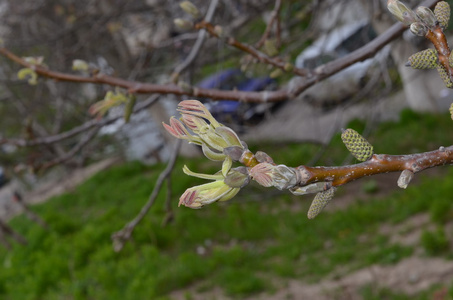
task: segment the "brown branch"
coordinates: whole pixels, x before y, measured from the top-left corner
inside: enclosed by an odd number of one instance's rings
[[[112,234],[111,238],[112,238],[114,250],[117,252],[121,251],[125,244],[131,237],[132,233],[135,228],[141,221],[149,211],[156,199],[161,189],[163,184],[170,176],[175,164],[179,151],[181,143],[179,139],[165,170],[160,174],[157,180],[153,190],[146,204],[142,208],[138,215],[131,221],[124,226],[124,228],[119,231]]]
[[[212,36],[224,40],[226,44],[236,48],[246,53],[251,55],[259,61],[266,64],[271,65],[284,71],[286,71],[287,62],[286,62],[278,57],[270,57],[264,53],[249,45],[240,42],[233,37],[229,37],[225,38],[220,36],[216,31],[214,25],[210,23],[203,20],[195,25],[195,29],[204,29]],[[293,67],[292,74],[299,76],[306,76],[310,74],[310,70]]]
[[[453,163],[453,146],[441,147],[435,151],[406,155],[395,155],[377,154],[373,155],[371,159],[365,162],[353,165],[333,167],[316,167],[300,166],[296,168],[300,181],[299,186],[304,186],[316,182],[329,182],[334,186],[338,186],[363,177],[377,174],[402,171],[407,170],[416,173],[432,167],[441,166]]]
[[[453,82],[453,69],[449,63],[449,57],[451,52],[448,44],[447,40],[443,31],[438,24],[434,30],[429,29],[425,37],[433,44],[437,51],[440,64],[445,68],[450,76],[450,78]]]
[[[132,93],[145,94],[170,94],[209,98],[215,100],[227,99],[231,100],[255,103],[272,102],[277,102],[294,98],[301,93],[307,88],[357,62],[362,61],[371,57],[378,51],[401,34],[406,28],[400,24],[395,24],[385,32],[366,45],[360,48],[346,56],[323,65],[313,71],[302,69],[294,68],[293,74],[304,77],[301,82],[294,84],[290,84],[288,88],[284,88],[276,91],[248,92],[231,90],[227,91],[215,89],[205,89],[193,87],[183,88],[173,84],[154,84],[127,80],[103,74],[96,74],[91,77],[87,77],[64,73],[50,70],[41,66],[31,65],[4,47],[0,48],[0,54],[17,63],[25,67],[32,68],[38,75],[62,81],[81,83],[106,84],[112,86],[124,88]],[[262,61],[281,69],[285,67],[285,62],[278,58],[272,58],[248,45],[243,44],[232,38],[228,38],[226,42],[242,51],[252,55]],[[218,36],[211,24],[200,22],[199,27],[207,30],[211,35]],[[420,4],[429,7],[435,4],[438,0],[427,0]]]

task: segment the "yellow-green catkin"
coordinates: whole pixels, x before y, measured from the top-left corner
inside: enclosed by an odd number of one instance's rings
[[[452,103],[449,109],[449,111],[451,115],[452,121],[453,119],[453,103]]]
[[[359,133],[352,129],[347,129],[343,131],[341,137],[343,142],[347,148],[356,159],[360,161],[364,161],[368,160],[372,157],[373,153],[373,146],[363,137]]]
[[[439,64],[438,60],[437,51],[434,49],[427,49],[416,53],[412,55],[408,58],[408,66],[409,66],[415,69],[436,69]]]
[[[453,51],[452,51],[449,56],[449,61],[448,59],[450,67],[453,67]]]
[[[437,68],[437,70],[439,74],[447,88],[453,88],[453,83],[448,72],[447,71],[443,66],[439,64]]]
[[[449,4],[445,1],[439,1],[435,7],[434,12],[434,13],[439,23],[443,28],[444,29],[446,29],[448,26],[450,15],[450,8]]]
[[[311,205],[307,214],[308,219],[314,219],[327,205],[333,197],[335,191],[335,187],[331,187],[331,188],[325,191],[317,193],[314,199],[311,204]]]

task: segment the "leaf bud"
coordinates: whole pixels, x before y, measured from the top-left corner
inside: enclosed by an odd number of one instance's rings
[[[177,28],[181,30],[189,30],[193,28],[193,22],[191,22],[191,21],[179,18],[175,18],[177,19],[174,19],[174,23]]]
[[[434,14],[430,8],[423,6],[419,6],[418,8],[417,6],[416,12],[417,16],[427,25],[430,27],[434,27],[436,24],[437,20]]]
[[[408,185],[413,178],[414,177],[414,173],[411,171],[406,169],[406,170],[403,171],[398,179],[397,183],[400,188],[405,189],[406,189]]]
[[[184,1],[180,3],[180,7],[187,13],[191,15],[196,19],[200,17],[200,13],[198,9],[194,4],[189,1]]]
[[[420,36],[425,36],[428,32],[428,27],[424,24],[420,22],[415,22],[410,25],[410,31],[414,34]]]

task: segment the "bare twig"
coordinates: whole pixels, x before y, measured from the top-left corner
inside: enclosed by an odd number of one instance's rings
[[[67,161],[73,157],[93,139],[96,135],[100,128],[96,128],[91,131],[91,132],[86,134],[70,151],[59,157],[58,157],[51,161],[43,164],[36,167],[36,170],[45,170],[51,167],[62,163]]]
[[[173,73],[172,78],[177,78],[186,68],[190,66],[197,56],[205,40],[206,36],[206,30],[200,30],[196,41],[189,54],[183,62],[176,67]],[[208,23],[211,21],[214,15],[215,10],[218,4],[218,0],[211,0],[208,10],[206,14],[205,19]]]
[[[172,192],[171,175],[170,173],[167,179],[167,191],[165,204],[165,208],[166,214],[162,223],[163,226],[165,226],[173,221],[174,217],[174,214],[171,203],[172,197]]]
[[[20,205],[24,212],[27,217],[28,218],[32,221],[36,223],[46,230],[50,230],[50,228],[48,224],[38,215],[30,209],[28,205],[24,202],[22,197],[20,193],[16,191],[13,194],[13,200]]]
[[[20,234],[11,228],[7,223],[2,220],[0,220],[0,230],[5,236],[7,235],[14,239],[17,243],[19,243],[23,245],[25,245],[27,244],[27,240]]]
[[[79,126],[65,132],[55,135],[37,138],[26,140],[28,139],[0,139],[0,144],[9,144],[18,146],[23,147],[30,147],[40,145],[53,144],[72,137],[89,130],[93,128],[100,128],[115,122],[119,119],[124,118],[120,114],[119,116],[111,117],[100,120],[91,120]],[[133,113],[136,113],[151,106],[159,99],[159,95],[153,95],[148,99],[138,104],[134,107]]]
[[[269,37],[270,33],[275,22],[276,22],[276,30],[277,44],[280,44],[280,36],[279,32],[280,28],[279,21],[279,14],[281,7],[281,0],[276,0],[274,8],[272,12],[271,11],[271,16],[264,33],[263,34],[260,40],[255,44],[255,48],[259,49]]]
[[[133,220],[126,224],[124,228],[119,231],[114,233],[111,237],[113,241],[114,250],[118,252],[121,251],[125,244],[131,237],[133,231],[137,225],[138,225],[148,212],[154,203],[160,191],[165,180],[167,180],[171,173],[174,167],[180,149],[181,141],[178,141],[170,159],[165,170],[160,174],[157,180],[153,190],[146,204],[144,205],[139,213]]]

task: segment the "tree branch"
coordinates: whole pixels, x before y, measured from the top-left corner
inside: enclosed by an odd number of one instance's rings
[[[0,54],[25,67],[34,69],[37,74],[46,77],[61,81],[65,81],[77,83],[83,83],[106,84],[112,86],[124,88],[132,93],[145,94],[170,94],[209,98],[215,100],[227,99],[237,101],[254,103],[277,102],[294,98],[304,91],[307,88],[357,62],[362,61],[371,57],[378,51],[401,34],[405,30],[404,26],[398,23],[394,25],[371,42],[346,56],[323,65],[314,70],[310,70],[294,68],[293,73],[304,78],[296,84],[290,84],[289,87],[274,91],[250,92],[232,90],[228,91],[213,89],[206,89],[194,87],[183,88],[173,84],[154,84],[127,80],[103,74],[98,74],[88,77],[54,71],[48,69],[41,66],[31,65],[4,47],[0,48]],[[248,45],[242,44],[233,38],[229,38],[226,42],[231,45],[257,58],[262,61],[284,70],[286,62],[278,58],[272,58]],[[198,24],[200,29],[205,28],[211,35],[219,37],[211,23],[202,22]],[[427,6],[433,6],[438,0],[426,0],[421,4]]]
[[[416,173],[426,169],[453,163],[453,146],[441,147],[437,150],[428,152],[406,155],[398,155],[374,154],[371,159],[365,162],[353,165],[333,167],[318,167],[300,166],[295,169],[299,174],[300,181],[299,186],[304,186],[312,183],[325,181],[329,182],[334,186],[338,186],[363,177],[377,174],[401,171],[407,170]]]
[[[119,119],[124,118],[124,116],[121,115],[113,117],[105,118],[101,120],[94,119],[87,122],[79,126],[65,132],[58,134],[50,136],[43,137],[31,139],[0,139],[0,144],[8,144],[15,145],[21,147],[30,147],[40,145],[44,145],[56,143],[74,136],[89,130],[96,127],[100,128],[115,122]],[[153,95],[148,99],[138,104],[134,108],[133,113],[136,113],[153,105],[158,99],[160,95]]]
[[[163,184],[170,176],[175,164],[180,149],[181,141],[179,140],[176,144],[175,148],[165,170],[160,174],[157,180],[153,190],[146,204],[142,208],[138,215],[131,221],[122,229],[111,236],[113,243],[114,250],[117,252],[121,251],[125,244],[131,237],[132,233],[135,228],[141,221],[149,211],[156,199],[161,189]]]

